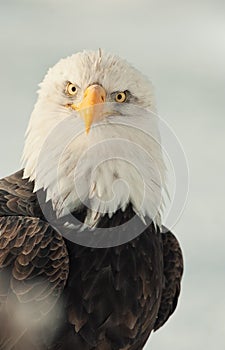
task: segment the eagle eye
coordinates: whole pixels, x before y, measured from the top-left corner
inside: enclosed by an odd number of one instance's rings
[[[127,97],[126,93],[124,92],[118,92],[115,97],[115,101],[121,103],[125,102]]]
[[[66,94],[71,95],[69,96],[73,96],[76,95],[77,91],[77,86],[74,84],[70,82],[68,82],[65,90]]]

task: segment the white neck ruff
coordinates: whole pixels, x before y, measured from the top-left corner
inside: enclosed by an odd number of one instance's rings
[[[47,111],[41,114],[38,103],[32,115],[26,139],[23,157],[24,169],[24,177],[36,182],[34,191],[44,188],[47,192],[47,200],[51,200],[58,217],[62,217],[82,205],[88,205],[89,209],[85,224],[93,228],[102,216],[106,214],[110,217],[120,208],[124,211],[130,202],[135,212],[144,220],[146,216],[152,219],[156,224],[160,225],[163,205],[162,193],[165,188],[165,167],[163,159],[157,122],[157,118],[154,114],[135,106],[126,105],[123,109],[123,115],[116,115],[107,117],[97,124],[93,125],[88,135],[85,134],[83,120],[74,112],[61,113],[60,118],[55,119],[54,112],[51,116]]]

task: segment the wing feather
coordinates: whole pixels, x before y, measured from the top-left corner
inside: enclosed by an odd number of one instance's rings
[[[159,329],[168,319],[172,315],[176,308],[180,292],[182,275],[183,275],[183,261],[182,252],[178,241],[174,235],[164,227],[162,232],[163,246],[164,272],[164,276],[165,280],[162,297],[157,319],[154,328],[155,331]]]
[[[29,329],[38,333],[38,329],[43,326],[48,319],[47,315],[53,310],[63,291],[67,280],[69,269],[69,261],[67,249],[63,239],[60,234],[56,232],[45,222],[36,217],[18,216],[1,216],[0,221],[0,322],[6,325],[0,329],[0,349],[11,349],[16,342],[30,345],[30,339],[28,343],[30,335]]]

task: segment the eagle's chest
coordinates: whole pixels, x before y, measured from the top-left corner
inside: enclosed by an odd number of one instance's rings
[[[125,337],[132,338],[141,336],[144,332],[153,327],[157,316],[162,291],[163,281],[163,265],[161,235],[150,227],[137,238],[126,244],[116,247],[104,249],[93,249],[79,246],[69,242],[67,243],[70,259],[70,273],[66,289],[68,318],[75,327],[76,332],[81,333],[85,330],[90,337],[91,328],[94,332],[93,347],[100,338],[105,337],[111,342],[118,341],[123,342]]]

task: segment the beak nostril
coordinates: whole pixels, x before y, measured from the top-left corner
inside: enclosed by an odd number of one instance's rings
[[[105,100],[105,98],[102,94],[101,99],[103,103]]]

